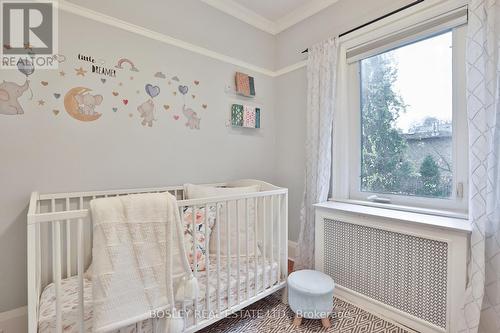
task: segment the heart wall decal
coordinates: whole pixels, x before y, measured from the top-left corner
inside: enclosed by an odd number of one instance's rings
[[[179,85],[178,88],[179,92],[184,95],[186,95],[189,89],[187,86],[183,85]]]
[[[154,86],[151,84],[146,84],[145,89],[146,93],[152,98],[153,98],[159,95],[160,91],[160,89],[158,86]]]

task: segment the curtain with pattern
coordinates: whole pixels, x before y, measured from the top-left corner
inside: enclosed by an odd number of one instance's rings
[[[300,231],[298,243],[298,254],[295,265],[296,269],[310,268],[314,267],[314,239],[315,225],[313,204],[327,201],[330,187],[332,152],[332,132],[335,100],[338,51],[335,39],[331,39],[308,48],[307,79],[308,85],[307,92],[306,137],[306,159],[304,195],[301,209],[300,226]]]
[[[466,67],[467,71],[467,104],[469,139],[469,186],[470,190],[469,201],[469,218],[473,228],[470,245],[470,257],[468,271],[468,281],[462,313],[462,320],[460,332],[500,333],[500,172],[499,168],[500,154],[500,48],[500,0],[471,0],[469,7],[469,18],[467,40]]]

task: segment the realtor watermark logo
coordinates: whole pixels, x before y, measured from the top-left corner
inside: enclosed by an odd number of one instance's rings
[[[20,61],[23,65],[30,64],[38,69],[52,69],[57,68],[58,61],[56,61],[58,36],[57,35],[58,28],[57,13],[56,7],[53,1],[26,1],[0,0],[1,34],[2,47],[0,68],[19,68]]]

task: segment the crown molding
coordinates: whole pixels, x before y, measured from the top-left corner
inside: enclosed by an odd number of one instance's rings
[[[313,0],[297,8],[291,12],[279,19],[275,23],[276,27],[276,31],[280,32],[285,30],[294,25],[312,16],[339,1],[340,0]]]
[[[201,0],[201,1],[214,8],[238,19],[244,22],[268,33],[274,35],[278,33],[276,23],[239,4],[232,0]]]
[[[296,70],[306,65],[305,60],[278,70],[267,69],[215,51],[157,32],[99,12],[87,8],[64,0],[60,0],[54,3],[58,9],[88,19],[129,32],[192,52],[223,62],[246,69],[250,71],[272,77],[277,77]],[[45,0],[33,0],[37,2],[41,2]]]
[[[221,11],[257,28],[273,35],[275,35],[304,20],[326,8],[339,1],[340,0],[313,0],[306,3],[279,19],[275,21],[270,20],[259,14],[239,4],[232,0],[200,0],[208,5]]]

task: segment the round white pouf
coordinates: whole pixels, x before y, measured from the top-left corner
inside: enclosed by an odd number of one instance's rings
[[[333,293],[335,286],[333,279],[329,276],[321,272],[313,270],[299,270],[291,273],[288,278],[288,301],[292,311],[296,314],[296,318],[319,319],[327,319],[331,313],[333,308]],[[300,319],[293,324],[300,325]]]

